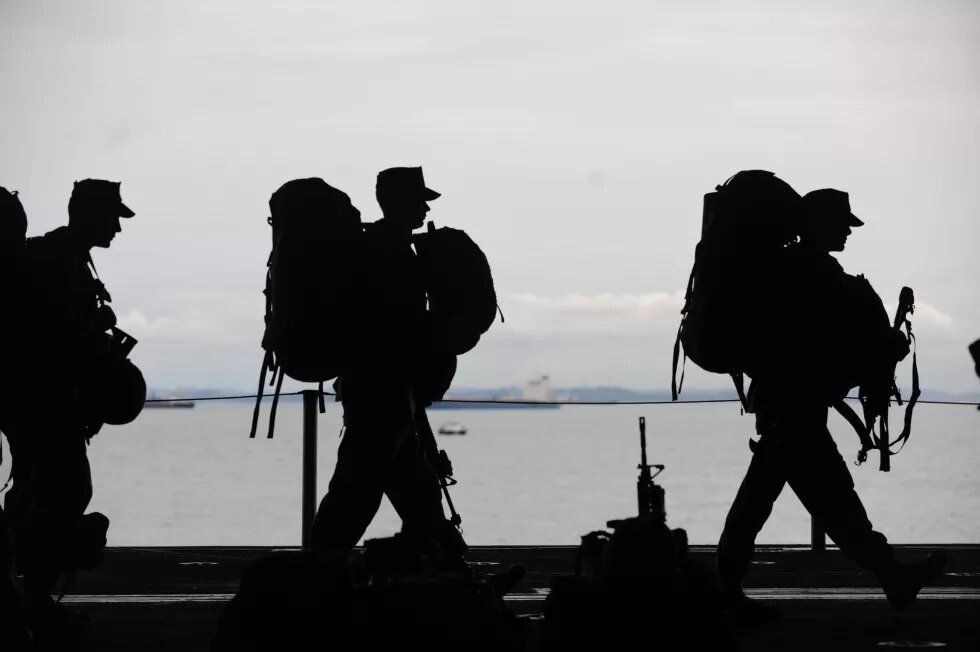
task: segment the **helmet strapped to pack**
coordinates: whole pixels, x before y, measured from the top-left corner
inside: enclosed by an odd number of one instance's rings
[[[136,339],[115,325],[115,317],[109,304],[112,299],[101,280],[92,259],[88,255],[86,264],[92,275],[95,298],[100,312],[109,315],[111,326],[98,333],[87,356],[88,365],[87,380],[80,388],[84,403],[91,412],[91,422],[86,425],[90,437],[98,433],[103,425],[125,425],[135,420],[145,407],[147,388],[142,372],[128,357],[138,343]]]
[[[320,406],[323,411],[323,382],[335,378],[348,361],[352,320],[347,318],[354,300],[356,267],[361,247],[362,226],[359,213],[345,193],[329,185],[319,177],[288,181],[272,195],[269,202],[271,216],[267,219],[272,228],[272,248],[267,264],[265,325],[262,346],[265,351],[250,436],[254,438],[267,371],[273,373],[269,384],[275,386],[268,436],[272,437],[277,406],[284,375],[302,382],[320,383]]]

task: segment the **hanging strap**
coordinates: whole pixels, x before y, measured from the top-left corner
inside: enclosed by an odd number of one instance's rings
[[[732,379],[739,399],[742,406],[743,413],[749,411],[748,404],[744,388],[744,373],[740,371],[741,372],[731,373],[730,375]]]
[[[681,350],[681,332],[683,328],[683,320],[678,329],[673,348],[671,389],[672,401],[677,401],[679,395],[682,390],[687,357],[685,350],[683,358],[683,362],[681,365],[681,373],[680,380],[678,383],[677,371]]]
[[[684,319],[688,311],[690,298],[692,293],[694,283],[695,273],[697,269],[698,263],[699,244],[695,254],[695,262],[691,270],[685,293],[685,302],[681,311],[682,317],[677,333],[673,349],[672,362],[672,370],[671,389],[672,401],[677,401],[679,395],[682,390],[687,356],[685,350],[681,370],[681,375],[679,384],[677,378],[677,371],[681,348],[681,336],[684,326]]]
[[[921,393],[919,375],[917,365],[916,339],[911,330],[910,324],[906,320],[906,327],[913,348],[912,369],[912,391],[907,402],[904,417],[903,429],[892,445],[898,444],[898,449],[892,452],[895,454],[900,452],[910,437],[912,420],[913,410]]]
[[[254,408],[251,428],[250,433],[250,438],[255,438],[256,435],[261,403],[264,393],[264,387],[268,370],[273,364],[271,351],[266,351],[263,359],[259,377],[257,394]]]
[[[269,426],[267,438],[272,440],[274,433],[275,421],[277,412],[278,404],[284,377],[285,375],[279,367],[273,369],[273,378],[276,379],[276,385],[271,408]],[[275,378],[278,371],[278,379]]]
[[[887,403],[878,420],[879,426],[879,433],[876,442],[880,454],[879,461],[880,459],[879,470],[885,472],[890,472],[890,458],[891,454],[890,441],[890,435],[888,413]]]
[[[326,410],[325,405],[324,382],[320,380],[318,388],[319,414],[324,414]]]

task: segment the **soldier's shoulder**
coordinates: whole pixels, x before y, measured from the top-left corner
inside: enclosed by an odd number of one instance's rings
[[[62,226],[39,236],[28,237],[25,243],[26,250],[29,254],[36,255],[51,255],[68,252],[70,245],[69,233],[67,227]]]

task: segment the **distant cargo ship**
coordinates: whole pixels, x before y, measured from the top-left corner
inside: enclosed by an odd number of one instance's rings
[[[540,375],[527,382],[521,395],[517,396],[512,394],[481,396],[446,396],[443,401],[433,403],[428,409],[433,410],[516,409],[557,409],[561,406],[554,403],[555,397],[550,387],[550,377],[546,375]]]
[[[155,394],[148,395],[144,404],[144,408],[193,408],[195,405],[194,401],[176,398],[159,396]]]

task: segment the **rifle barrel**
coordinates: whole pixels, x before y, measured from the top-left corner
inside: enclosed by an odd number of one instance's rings
[[[646,436],[645,417],[640,415],[639,420],[639,424],[641,447],[641,466],[644,470],[648,468],[646,447]]]

